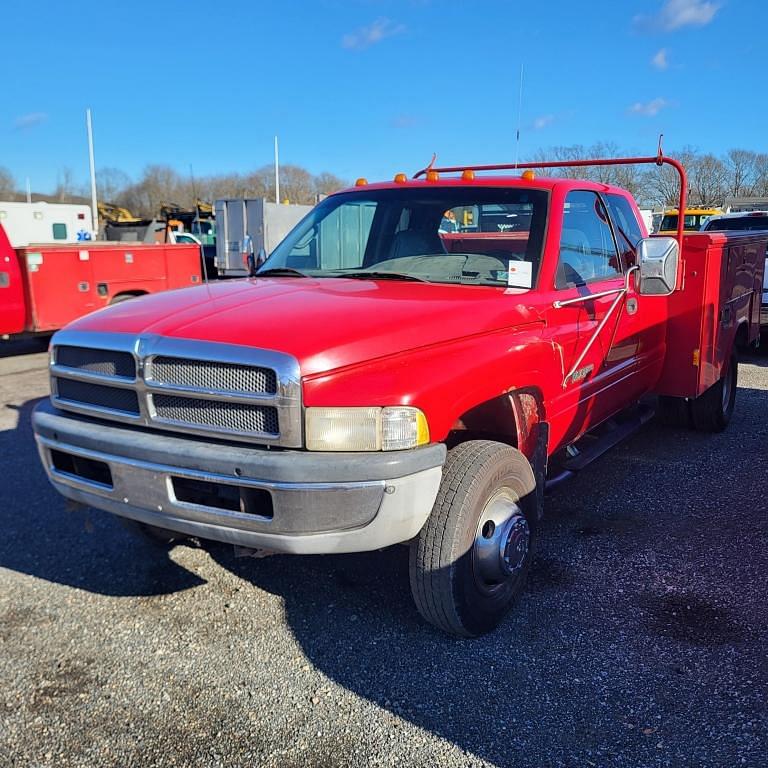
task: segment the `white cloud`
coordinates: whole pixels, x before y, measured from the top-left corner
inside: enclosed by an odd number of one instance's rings
[[[14,127],[18,130],[27,130],[37,126],[48,120],[48,114],[41,112],[35,112],[19,116],[14,121]]]
[[[666,49],[662,48],[652,57],[651,62],[654,68],[661,70],[666,70],[669,66],[667,57],[667,53]]]
[[[386,38],[400,34],[406,30],[405,25],[394,22],[387,18],[382,17],[376,20],[370,25],[362,27],[355,31],[344,35],[341,44],[343,48],[361,50],[380,42]]]
[[[710,23],[714,18],[721,6],[721,2],[713,2],[709,0],[666,0],[657,15],[651,16],[636,16],[634,20],[635,24],[649,31],[663,30],[669,32],[688,26],[704,26]]]
[[[555,119],[555,116],[551,114],[545,114],[547,115],[542,115],[535,118],[532,125],[535,130],[539,130],[543,129],[552,124]]]
[[[663,98],[659,97],[647,102],[636,102],[628,108],[629,113],[643,116],[652,117],[656,116],[661,110],[669,106],[669,102]]]

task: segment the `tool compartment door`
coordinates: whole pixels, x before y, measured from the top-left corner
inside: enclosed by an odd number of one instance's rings
[[[25,330],[26,320],[26,306],[22,274],[16,253],[10,244],[1,226],[0,229],[0,335],[8,335],[20,333]]]
[[[19,250],[27,274],[33,331],[46,331],[59,329],[73,320],[98,308],[90,261],[83,258],[83,253],[76,247],[31,246]]]
[[[708,247],[704,304],[705,308],[701,332],[699,377],[697,390],[699,394],[717,382],[721,377],[739,335],[740,340],[745,342],[754,341],[759,333],[759,315],[756,311],[760,303],[759,280],[765,255],[766,239],[749,233],[729,233],[723,242],[713,241]]]
[[[655,391],[662,395],[691,398],[699,396],[719,379],[736,341],[739,326],[747,323],[744,341],[754,340],[759,332],[759,319],[755,306],[760,302],[758,283],[768,235],[736,232],[709,232],[685,235],[681,257],[683,261],[683,283],[669,298],[669,319],[666,330],[667,349],[662,376]]]

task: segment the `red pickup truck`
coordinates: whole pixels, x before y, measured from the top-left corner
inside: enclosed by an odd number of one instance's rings
[[[581,469],[650,417],[647,395],[657,395],[664,419],[706,430],[723,430],[733,412],[737,379],[737,346],[758,339],[763,263],[768,233],[721,233],[649,238],[633,198],[623,189],[593,182],[540,177],[501,165],[508,175],[485,176],[488,167],[427,169],[410,181],[400,173],[392,183],[359,183],[322,201],[277,247],[255,277],[139,299],[79,320],[54,336],[51,349],[51,402],[39,405],[32,419],[41,458],[52,484],[66,497],[133,521],[133,527],[168,542],[191,535],[255,549],[297,554],[366,551],[408,542],[413,597],[422,616],[446,632],[471,637],[493,629],[520,594],[532,559],[545,487]],[[662,155],[630,161],[674,164],[681,176],[681,210],[685,205],[684,169]]]
[[[0,225],[0,339],[36,334],[49,334],[81,316],[106,306],[137,296],[169,289],[189,286],[201,282],[200,250],[198,245],[142,244],[87,241],[76,244],[42,244],[13,248]]]

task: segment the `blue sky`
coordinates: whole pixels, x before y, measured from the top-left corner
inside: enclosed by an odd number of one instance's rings
[[[64,167],[71,168],[78,184],[88,180],[84,109],[93,108],[97,167],[118,167],[135,177],[147,163],[166,163],[187,174],[191,163],[196,175],[248,171],[271,161],[273,134],[280,135],[281,160],[352,179],[363,174],[372,180],[423,167],[435,151],[441,164],[514,161],[520,66],[525,65],[520,159],[549,146],[610,141],[642,154],[653,152],[661,131],[668,150],[687,145],[718,153],[734,147],[766,151],[766,102],[763,83],[768,72],[768,4],[761,0],[529,1],[330,0],[266,2],[109,2],[7,2],[2,12],[4,77],[0,110],[0,165],[9,168],[22,186],[28,175],[35,190],[50,191]]]

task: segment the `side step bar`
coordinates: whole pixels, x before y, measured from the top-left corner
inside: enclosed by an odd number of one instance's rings
[[[634,410],[622,415],[620,420],[611,420],[597,428],[596,432],[585,435],[576,443],[569,447],[569,456],[560,464],[561,470],[558,474],[548,479],[545,485],[545,491],[550,491],[599,458],[616,445],[636,432],[654,416],[654,409],[646,404],[640,404]]]

